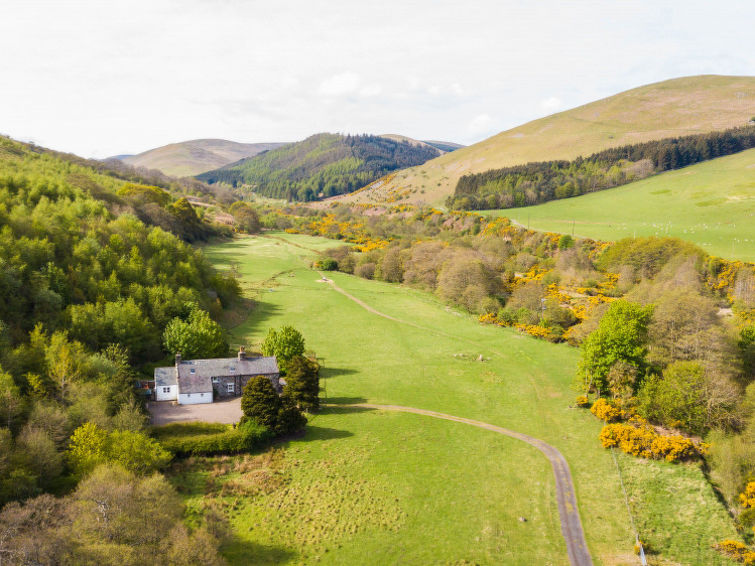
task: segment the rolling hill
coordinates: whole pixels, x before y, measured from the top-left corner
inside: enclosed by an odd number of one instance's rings
[[[393,171],[421,164],[441,154],[441,150],[424,143],[399,136],[374,136],[370,135],[348,136],[338,134],[320,133],[308,138],[237,162],[222,168],[201,174],[197,178],[210,184],[223,183],[241,190],[248,190],[267,197],[304,201],[312,201],[317,199],[351,192]]]
[[[379,136],[397,141],[405,141],[411,144],[422,147],[433,147],[437,149],[442,153],[451,152],[466,146],[452,142],[432,140],[419,140],[396,134],[383,134]]]
[[[568,160],[609,148],[645,141],[725,129],[746,124],[755,114],[755,77],[739,77],[706,75],[673,79],[640,87],[566,111],[530,122],[477,143],[443,155],[421,166],[408,169],[345,198],[347,202],[383,202],[401,199],[405,202],[440,204],[452,193],[461,175],[530,162],[563,159]]]
[[[755,261],[755,148],[743,152],[701,163],[615,188],[525,208],[491,211],[486,214],[512,217],[518,222],[533,229],[565,233],[611,241],[626,237],[656,236],[672,236],[692,241],[710,254],[732,259]]]
[[[178,177],[191,176],[220,167],[257,154],[264,151],[276,148],[285,144],[279,143],[239,143],[231,141],[218,139],[199,139],[171,144],[153,149],[134,155],[114,156],[133,166],[159,170],[165,174]]]

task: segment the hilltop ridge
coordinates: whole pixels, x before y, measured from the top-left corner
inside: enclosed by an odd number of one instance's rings
[[[133,166],[158,170],[167,175],[179,177],[196,175],[257,154],[264,151],[280,147],[284,143],[241,143],[220,139],[197,139],[167,145],[151,149],[135,155],[120,155],[114,157]]]
[[[656,139],[715,131],[746,124],[755,114],[755,77],[702,75],[672,79],[639,87],[565,111],[532,121],[500,133],[480,142],[440,156],[420,166],[407,169],[343,199],[347,202],[382,202],[400,200],[404,202],[440,204],[453,191],[461,175],[535,161],[572,159],[612,147]]]

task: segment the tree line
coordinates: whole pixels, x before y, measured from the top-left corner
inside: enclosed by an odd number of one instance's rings
[[[159,187],[132,183],[46,152],[36,152],[8,140],[0,140],[0,454],[0,504],[48,492],[61,493],[71,490],[87,468],[70,450],[77,430],[90,423],[78,437],[103,441],[100,453],[123,457],[127,469],[141,473],[159,468],[164,458],[144,433],[146,421],[135,384],[139,376],[151,376],[151,365],[162,361],[172,346],[165,331],[186,320],[188,331],[217,337],[218,324],[211,319],[236,301],[240,293],[236,279],[216,272],[202,254],[185,242],[219,233],[196,214],[186,199],[177,199]],[[221,335],[218,350],[228,351],[228,344]]]
[[[447,206],[452,209],[466,210],[498,209],[528,206],[556,199],[567,198],[623,185],[664,171],[677,169],[700,162],[746,150],[755,147],[755,126],[746,126],[718,132],[664,139],[612,148],[570,161],[562,160],[531,163],[462,176],[458,181],[453,195],[447,198]]]

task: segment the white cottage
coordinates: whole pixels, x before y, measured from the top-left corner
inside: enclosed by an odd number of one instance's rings
[[[156,401],[176,401],[180,404],[189,404],[212,403],[214,396],[224,398],[240,396],[246,383],[254,376],[263,376],[271,380],[277,392],[281,390],[279,371],[275,357],[247,357],[243,346],[235,358],[223,358],[188,360],[182,360],[181,355],[177,353],[175,366],[156,368],[154,373]]]

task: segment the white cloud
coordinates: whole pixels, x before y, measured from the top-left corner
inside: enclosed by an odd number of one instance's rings
[[[676,76],[709,73],[751,75],[755,64],[751,24],[755,17],[753,0],[688,0],[681,10],[669,0],[566,3],[556,0],[527,3],[514,0],[479,0],[470,7],[448,0],[386,0],[372,3],[349,0],[266,2],[259,0],[135,0],[125,3],[79,0],[72,2],[3,0],[0,21],[0,130],[14,137],[32,138],[52,148],[98,157],[139,151],[174,141],[213,136],[245,142],[294,141],[319,131],[394,132],[420,139],[444,139],[466,144],[535,118],[627,89]]]
[[[552,96],[541,101],[540,105],[542,109],[546,111],[551,113],[556,111],[562,108],[563,104],[561,100],[554,96]]]
[[[367,85],[363,87],[359,90],[359,95],[363,97],[372,97],[377,96],[381,94],[383,90],[381,86],[376,84],[370,84],[372,85]]]
[[[332,76],[319,84],[318,94],[335,97],[352,94],[358,89],[360,82],[360,77],[356,73],[346,72]]]
[[[468,124],[467,129],[469,133],[473,135],[477,135],[484,134],[490,131],[492,120],[491,116],[485,113],[481,113],[474,117]]]

